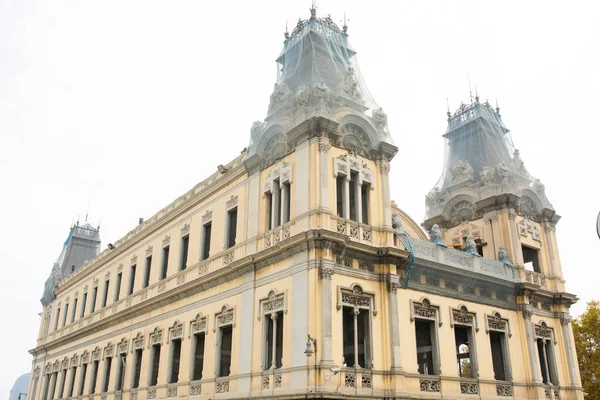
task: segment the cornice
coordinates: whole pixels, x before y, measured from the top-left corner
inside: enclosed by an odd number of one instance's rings
[[[114,243],[115,249],[111,250],[106,249],[65,278],[54,290],[57,295],[77,283],[86,278],[98,269],[120,257],[149,235],[156,232],[185,212],[196,206],[209,197],[246,173],[243,162],[245,151],[225,166],[230,169],[224,174],[217,172],[198,184],[140,225],[135,228]]]

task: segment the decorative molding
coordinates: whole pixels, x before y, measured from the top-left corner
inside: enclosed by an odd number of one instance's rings
[[[149,387],[147,394],[147,399],[151,400],[152,399],[156,399],[156,389],[154,388],[150,389]]]
[[[226,209],[228,210],[238,205],[238,195],[232,195],[228,201],[226,203]]]
[[[388,289],[390,293],[396,294],[398,289],[400,286],[399,280],[399,276],[397,275],[388,275],[387,279],[388,285]]]
[[[354,388],[356,387],[356,375],[353,373],[345,373],[345,387],[349,387]]]
[[[123,263],[120,263],[117,269],[117,272],[120,273],[123,271],[123,267],[124,267]]]
[[[362,185],[363,181],[371,184],[371,189],[374,189],[374,183],[372,177],[372,172],[364,162],[358,157],[350,152],[348,152],[333,159],[333,177],[344,176],[349,180],[352,171],[356,172],[358,179],[357,184]]]
[[[257,319],[260,321],[262,316],[268,316],[275,313],[282,312],[287,313],[287,299],[286,292],[278,293],[274,290],[271,290],[266,298],[261,298],[258,303],[259,309],[258,315]]]
[[[117,345],[117,354],[126,354],[128,349],[128,341],[126,338],[122,338],[120,342]]]
[[[352,307],[357,310],[360,309],[368,310],[372,312],[374,316],[377,316],[378,312],[376,305],[375,293],[363,291],[362,287],[357,284],[353,284],[350,288],[337,286],[337,310],[341,310],[343,306],[347,306]]]
[[[154,331],[149,334],[148,349],[153,345],[157,344],[162,345],[162,334],[163,330],[158,327],[155,327]]]
[[[420,379],[420,391],[423,392],[440,392],[440,384],[439,380],[431,379]]]
[[[168,398],[177,397],[177,386],[173,387],[168,387],[167,390],[167,396]]]
[[[210,210],[206,210],[205,214],[202,217],[202,223],[203,225],[212,220],[212,211]]]
[[[190,230],[190,225],[189,223],[185,223],[183,227],[184,228],[181,228],[180,234],[183,238],[184,237],[189,234]]]
[[[449,308],[450,314],[450,327],[453,328],[455,324],[461,325],[465,325],[473,327],[477,333],[479,329],[477,317],[477,312],[469,312],[466,306],[463,305],[456,309],[452,307]]]
[[[104,359],[108,357],[112,357],[113,355],[114,346],[113,346],[112,342],[109,342],[105,348],[104,347],[103,358]]]
[[[330,150],[331,146],[329,139],[325,138],[319,138],[319,152],[327,152]]]
[[[274,377],[274,388],[281,388],[282,386],[282,375],[280,374],[275,374]]]
[[[215,322],[213,332],[217,332],[215,330],[223,326],[231,325],[235,327],[235,308],[230,308],[226,305],[224,305],[219,313],[215,314]]]
[[[485,327],[486,333],[493,331],[503,332],[507,334],[509,338],[512,336],[509,320],[501,317],[500,313],[495,312],[491,315],[484,314],[485,323]]]
[[[416,302],[411,299],[410,302],[410,321],[413,322],[416,318],[429,320],[433,321],[437,321],[438,325],[440,328],[443,324],[441,313],[439,311],[439,306],[431,304],[427,298],[422,298],[420,302]]]
[[[132,347],[131,351],[132,353],[136,350],[141,349],[139,350],[143,350],[144,346],[144,335],[140,332],[139,331],[137,335],[132,341]]]
[[[207,317],[202,315],[202,313],[198,313],[200,314],[197,314],[196,319],[190,322],[190,327],[189,331],[188,338],[191,338],[191,335],[193,335],[201,333],[207,333],[208,331],[208,321]]]
[[[169,245],[170,243],[171,237],[168,235],[166,235],[164,239],[162,241],[162,246],[163,248]]]
[[[333,268],[321,266],[319,269],[319,273],[320,279],[326,279],[331,280],[335,272]]]
[[[167,343],[170,343],[171,340],[178,339],[183,340],[183,324],[176,320],[173,325],[173,326],[168,328],[168,334]]]
[[[461,382],[460,385],[461,390],[461,394],[474,395],[479,395],[479,387],[478,383],[465,382]]]
[[[130,265],[136,265],[137,263],[138,258],[137,255],[135,255],[131,258],[130,263]]]
[[[201,384],[190,384],[190,396],[200,395],[201,393]]]
[[[279,180],[279,184],[293,184],[292,173],[292,165],[284,161],[279,160],[275,165],[273,165],[264,180],[262,189],[263,193],[271,193],[274,186],[273,183],[274,181]]]
[[[512,397],[513,395],[513,390],[512,385],[498,384],[496,386],[496,390],[497,396],[506,397]]]
[[[232,251],[223,255],[223,264],[226,266],[230,264],[234,261],[234,251]]]
[[[230,386],[230,381],[228,380],[226,381],[220,381],[216,382],[216,393],[225,393],[229,392]]]
[[[153,246],[149,245],[145,252],[146,257],[150,256],[151,254],[152,256],[153,250]]]

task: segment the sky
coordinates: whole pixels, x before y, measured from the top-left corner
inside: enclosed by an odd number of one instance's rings
[[[0,399],[6,398],[15,379],[32,368],[29,350],[36,345],[43,287],[73,221],[84,220],[89,203],[89,222],[100,224],[103,246],[118,239],[136,226],[139,217],[148,218],[240,153],[248,145],[252,121],[264,120],[276,75],[275,59],[282,49],[286,20],[291,30],[299,17],[308,18],[311,0],[131,1],[0,0],[0,209],[4,210],[0,225],[0,315],[4,328],[0,330],[4,362],[0,364]],[[562,218],[556,229],[567,290],[581,299],[571,310],[574,317],[585,310],[585,302],[598,298],[600,242],[594,225],[599,211],[600,135],[597,116],[600,111],[600,3],[593,1],[398,1],[318,0],[318,15],[330,14],[337,23],[347,16],[350,36],[364,78],[374,99],[388,114],[389,129],[399,150],[391,165],[392,199],[419,223],[425,216],[424,196],[434,185],[442,172],[447,99],[452,110],[469,100],[468,73],[482,100],[498,101],[504,121],[529,172],[546,184],[546,194]]]

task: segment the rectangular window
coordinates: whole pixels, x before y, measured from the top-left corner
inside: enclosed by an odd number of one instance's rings
[[[171,341],[171,345],[170,370],[169,383],[177,383],[179,378],[180,361],[181,353],[181,339],[174,339]]]
[[[227,212],[227,235],[226,248],[233,247],[236,243],[237,219],[237,206]]]
[[[266,334],[264,370],[273,369],[282,367],[283,333],[283,312],[278,312],[271,315],[265,315]]]
[[[470,327],[467,327],[455,325],[454,331],[455,335],[455,344],[457,359],[457,365],[459,376],[468,378],[475,377],[472,356],[471,342],[472,340],[472,331]]]
[[[76,297],[74,300],[73,306],[72,313],[70,321],[70,323],[73,323],[75,319],[77,308],[78,299]]]
[[[357,173],[352,171],[350,175],[349,188],[349,204],[350,210],[349,215],[350,219],[354,221],[358,221],[357,206],[357,187],[358,183],[357,182]]]
[[[336,197],[337,211],[337,215],[342,218],[345,218],[344,208],[345,198],[344,200],[345,188],[345,176],[338,176],[336,180]]]
[[[134,355],[134,366],[132,382],[132,388],[135,389],[139,387],[140,375],[141,374],[142,356],[143,354],[142,349],[136,349]]]
[[[135,284],[136,270],[136,265],[134,264],[135,265],[131,265],[130,270],[129,285],[127,295],[131,295],[133,293]]]
[[[370,189],[370,185],[367,183],[363,181],[362,185],[361,186],[361,192],[362,214],[362,223],[367,224],[369,224],[369,207]]]
[[[160,360],[161,344],[154,344],[151,349],[151,373],[150,377],[149,386],[153,386],[157,385],[158,381],[158,377],[160,364]]]
[[[347,366],[359,366],[363,368],[370,368],[369,355],[370,351],[369,318],[369,311],[351,307],[343,307],[343,349],[344,361]]]
[[[417,352],[418,370],[420,374],[427,375],[436,375],[437,367],[437,361],[436,359],[437,355],[434,322],[426,320],[415,319],[416,340]]]
[[[105,282],[104,288],[104,292],[102,304],[101,308],[105,308],[107,304],[108,295],[109,285],[109,281],[108,278]]]
[[[91,308],[90,313],[94,313],[95,311],[97,296],[98,291],[98,287],[96,285],[93,289],[92,300],[91,304]]]
[[[490,341],[494,374],[494,379],[503,381],[507,381],[506,358],[505,333],[503,332],[489,331]]]
[[[83,394],[86,376],[87,370],[87,364],[83,364],[81,368],[78,391],[78,396],[82,396]]]
[[[79,318],[83,318],[85,314],[85,312],[87,301],[87,293],[86,291],[83,295],[82,305],[81,307],[80,314]]]
[[[290,197],[291,195],[291,188],[289,183],[284,183],[282,189],[282,193],[284,200],[283,204],[282,223],[286,223],[290,221],[291,201]]]
[[[150,275],[151,271],[152,257],[151,255],[147,257],[146,258],[145,271],[144,275],[144,279],[142,288],[147,288],[149,285]]]
[[[90,379],[90,383],[89,394],[94,394],[96,390],[98,372],[99,368],[99,362],[100,361],[96,360],[92,362],[92,370]]]
[[[61,311],[60,307],[58,308],[57,309],[57,310],[55,322],[55,328],[53,329],[57,330],[59,328],[58,324],[59,326],[59,321],[60,311]]]
[[[72,397],[73,393],[77,368],[76,366],[73,366],[70,371],[70,376],[68,388],[66,397]]]
[[[110,382],[110,378],[112,363],[112,357],[106,357],[105,360],[104,371],[104,375],[102,387],[101,392],[107,392]]]
[[[188,253],[189,243],[189,236],[187,235],[183,237],[182,236],[181,240],[180,261],[179,270],[185,270],[187,266]]]
[[[272,217],[272,222],[271,224],[273,228],[275,228],[281,225],[281,188],[279,180],[274,180],[272,190],[272,203],[271,201],[272,211],[271,215]]]
[[[217,378],[220,377],[229,376],[230,372],[231,362],[232,338],[232,327],[231,325],[222,327],[219,330],[220,337],[219,344],[219,356],[220,364]]]
[[[522,245],[521,247],[523,256],[525,269],[541,273],[541,269],[538,254],[538,250],[533,248]]]
[[[122,279],[122,272],[121,272],[117,274],[116,281],[114,298],[114,302],[118,301],[120,296],[121,283]]]
[[[51,400],[54,399],[54,396],[57,383],[58,375],[58,373],[56,372],[51,375],[51,385],[50,389],[49,398],[47,399]]]
[[[58,399],[62,399],[63,397],[66,381],[67,369],[63,369],[61,372],[60,382],[58,395]]]
[[[212,222],[209,222],[203,226],[203,235],[202,256],[202,260],[209,258],[210,254],[211,234]]]
[[[69,303],[65,304],[64,312],[63,317],[62,324],[63,328],[66,324],[68,311],[69,309]]]
[[[126,366],[126,355],[124,354],[120,354],[118,358],[119,358],[119,361],[117,366],[117,370],[115,386],[115,391],[121,391],[123,387],[124,378]]]
[[[169,253],[169,246],[167,246],[163,248],[162,255],[162,266],[161,271],[160,280],[162,280],[166,278],[168,269]]]
[[[46,400],[48,396],[49,386],[51,376],[52,375],[48,374],[44,376],[44,382],[42,391],[42,395],[41,400]]]
[[[542,339],[537,339],[538,354],[539,358],[542,376],[543,383],[546,384],[552,383],[553,384],[558,384],[555,376],[555,363],[554,357],[553,350],[551,346],[551,341]]]
[[[194,335],[194,356],[193,363],[192,380],[201,380],[203,373],[204,352],[205,346],[205,333],[201,333]]]
[[[267,218],[267,230],[271,230],[273,228],[272,223],[272,217],[273,201],[273,197],[271,193],[265,193],[266,199],[267,210],[266,212]]]

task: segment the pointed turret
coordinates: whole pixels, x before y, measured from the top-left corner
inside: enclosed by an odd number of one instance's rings
[[[356,53],[349,44],[346,21],[341,30],[330,16],[320,18],[314,5],[310,10],[310,18],[306,20],[300,19],[291,34],[286,31],[283,49],[276,61],[278,65],[278,77],[270,100],[267,116],[264,121],[255,122],[251,130],[251,139],[245,163],[249,169],[260,163],[268,164],[293,151],[293,136],[299,132],[295,128],[315,118],[342,137],[339,145],[357,153],[370,156],[383,150],[389,160],[397,150],[387,129],[387,115],[373,100],[361,75],[356,57]]]
[[[99,232],[99,227],[94,227],[90,224],[86,222],[81,225],[77,222],[71,229],[60,254],[53,266],[50,276],[46,281],[43,296],[41,300],[44,307],[55,299],[54,289],[59,282],[98,254],[101,242]]]
[[[443,172],[441,178],[426,198],[427,210],[426,220],[424,226],[428,229],[436,223],[443,227],[450,228],[462,222],[476,219],[491,208],[507,206],[519,210],[521,214],[538,221],[548,220],[554,217],[554,210],[545,195],[544,188],[540,181],[529,174],[525,167],[518,150],[514,149],[508,128],[504,124],[499,113],[499,108],[494,109],[488,102],[480,103],[478,95],[472,104],[462,104],[454,114],[448,113],[448,128],[443,136],[446,140],[446,152]]]

